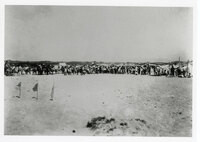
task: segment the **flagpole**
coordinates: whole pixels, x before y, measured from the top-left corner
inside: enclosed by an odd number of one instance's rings
[[[53,84],[53,90],[52,95],[52,99],[53,101],[54,93],[54,81]]]
[[[19,91],[19,98],[21,98],[21,86],[20,84]]]
[[[51,99],[49,100],[53,101],[54,89],[54,83],[52,88],[51,95]]]
[[[51,96],[50,100],[53,101],[54,93],[54,76],[53,78],[53,84],[51,92]]]
[[[18,98],[22,97],[21,96],[21,82],[19,82],[17,86],[19,91],[19,95],[15,96]]]
[[[38,94],[39,88],[39,84],[37,82],[37,101],[38,99]]]

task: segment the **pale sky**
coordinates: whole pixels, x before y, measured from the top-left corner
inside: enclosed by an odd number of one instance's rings
[[[102,61],[133,62],[156,61],[169,61],[178,60],[179,55],[183,61],[184,60],[192,59],[192,48],[193,44],[192,33],[192,8],[173,8],[137,7],[102,7],[54,6],[6,6],[5,10],[5,59],[28,61],[50,60],[51,61]]]

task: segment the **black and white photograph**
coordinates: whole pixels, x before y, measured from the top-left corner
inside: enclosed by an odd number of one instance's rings
[[[5,5],[5,35],[4,58],[4,135],[25,136],[114,136],[149,137],[193,137],[193,81],[194,77],[193,42],[193,7],[161,7],[129,6],[95,6],[51,5]]]

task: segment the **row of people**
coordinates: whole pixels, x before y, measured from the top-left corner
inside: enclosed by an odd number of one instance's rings
[[[29,65],[27,64],[23,65],[17,64],[18,65],[10,64],[5,64],[5,74],[6,76],[19,75],[25,75],[29,74],[34,75],[41,75],[58,74],[71,75],[75,74],[79,75],[92,74],[124,74],[145,75],[159,76],[163,75],[168,76],[191,77],[192,75],[191,70],[188,65],[184,66],[178,66],[171,64],[162,66],[160,65],[152,65],[148,64],[140,65],[119,65],[115,64],[107,65],[96,64],[76,65],[67,65],[63,66],[50,64],[33,64]]]

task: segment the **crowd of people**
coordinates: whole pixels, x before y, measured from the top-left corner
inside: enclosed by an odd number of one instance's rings
[[[96,74],[125,74],[142,75],[163,76],[185,77],[192,77],[192,67],[191,63],[183,64],[172,64],[174,63],[165,64],[161,65],[148,63],[138,64],[125,64],[127,63],[118,64],[112,63],[114,64],[97,64],[93,63],[83,64],[73,64],[61,63],[63,64],[39,63],[30,64],[22,63],[13,63],[5,62],[5,74],[6,76],[27,75],[49,75],[54,74],[75,75]]]

